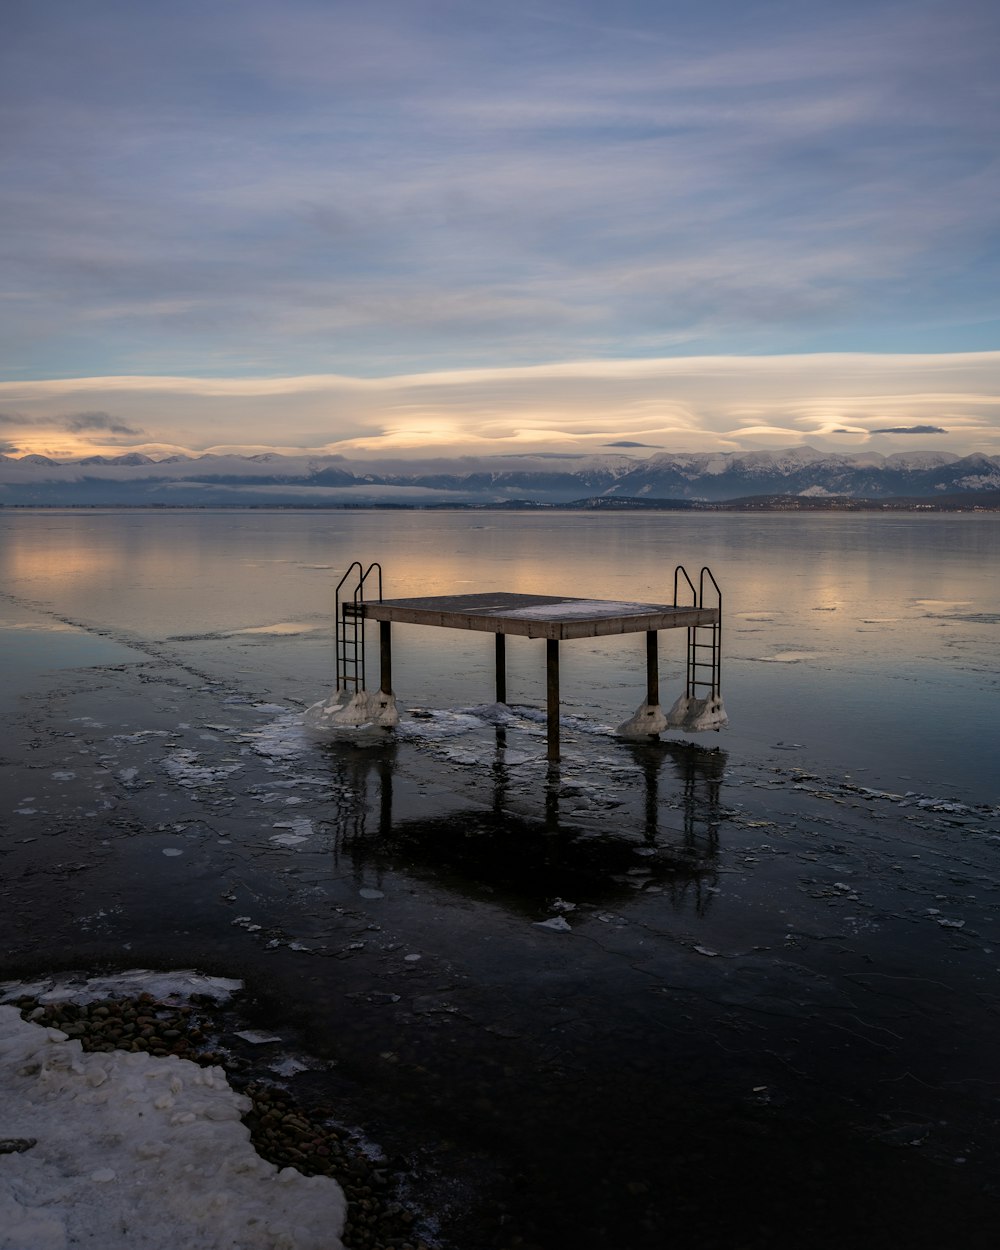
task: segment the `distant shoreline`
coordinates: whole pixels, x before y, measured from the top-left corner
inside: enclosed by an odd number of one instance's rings
[[[459,502],[366,502],[252,503],[171,504],[159,502],[126,503],[116,502],[60,503],[0,503],[0,509],[39,511],[87,510],[146,511],[438,511],[487,512],[594,512],[620,514],[642,512],[744,512],[925,513],[1000,513],[1000,491],[982,491],[931,499],[924,497],[890,497],[879,499],[838,496],[761,495],[722,501],[703,501],[625,497],[595,497],[567,502],[539,502],[525,499],[485,503]]]

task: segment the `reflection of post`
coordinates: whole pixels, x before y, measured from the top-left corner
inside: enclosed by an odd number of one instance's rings
[[[714,857],[717,851],[719,826],[721,819],[721,788],[728,756],[719,749],[708,750],[683,742],[661,742],[628,743],[629,753],[642,772],[645,784],[644,805],[645,839],[650,842],[660,836],[659,792],[661,788],[661,766],[665,759],[671,760],[680,784],[680,803],[671,803],[671,810],[681,810],[683,845],[686,851],[703,858]]]
[[[392,695],[391,654],[391,623],[387,621],[379,621],[380,645],[380,691],[387,695]]]
[[[492,769],[494,785],[493,792],[493,813],[498,817],[502,816],[506,803],[508,772],[505,759],[507,740],[506,728],[498,723],[495,727],[496,743],[496,754]]]
[[[654,630],[646,632],[646,655],[647,689],[646,703],[651,708],[659,706],[658,646],[658,632]]]
[[[640,762],[645,782],[645,800],[644,804],[645,826],[645,841],[651,845],[655,843],[659,830],[659,805],[658,801],[660,760],[651,750],[641,754]]]
[[[496,703],[505,704],[507,700],[506,687],[505,640],[504,633],[496,633],[495,638],[495,661],[496,683]]]
[[[393,831],[394,817],[393,811],[396,744],[391,740],[385,740],[376,750],[347,744],[342,751],[331,752],[330,759],[338,784],[334,789],[337,812],[337,834],[334,850],[336,859],[342,849],[349,850],[358,864],[380,843],[368,841],[375,833],[383,844],[388,843]]]
[[[718,750],[706,751],[688,746],[687,762],[680,768],[681,757],[675,757],[684,787],[683,803],[685,844],[693,851],[698,849],[701,854],[714,855],[717,850],[721,817],[721,788],[727,754]]]
[[[559,641],[554,639],[546,639],[547,709],[547,760],[551,763],[559,761],[560,755],[559,698]]]
[[[394,763],[394,753],[387,752],[380,757],[377,767],[380,785],[379,824],[379,834],[384,839],[388,839],[392,831],[393,787]]]

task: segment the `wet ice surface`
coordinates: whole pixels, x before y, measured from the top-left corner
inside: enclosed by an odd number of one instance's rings
[[[734,763],[724,750],[671,741],[646,747],[617,742],[601,723],[567,716],[558,778],[544,764],[544,715],[528,707],[411,708],[395,737],[324,746],[305,733],[300,709],[258,700],[156,660],[130,671],[98,669],[61,677],[33,703],[24,753],[5,768],[4,802],[12,823],[3,847],[2,936],[14,964],[80,964],[191,963],[248,977],[262,996],[265,1032],[292,1018],[316,1056],[350,1068],[370,1096],[370,1115],[390,1135],[396,1108],[435,1104],[418,1135],[459,1135],[474,1154],[476,1141],[523,1133],[508,1117],[509,1098],[543,1132],[583,1131],[572,1104],[550,1105],[582,1086],[596,1090],[587,1118],[612,1136],[621,1186],[651,1184],[650,1138],[662,1150],[652,1108],[677,1115],[675,1073],[713,1109],[844,1122],[863,1139],[915,1151],[949,1167],[989,1174],[996,1162],[997,809],[927,792],[892,792],[797,767],[794,755],[764,770]],[[576,1148],[564,1142],[557,1153],[532,1147],[560,1205],[560,1175],[583,1165]],[[635,1149],[618,1140],[606,1115],[626,1115]]]
[[[330,1090],[386,1149],[421,1164],[424,1190],[463,1250],[481,1245],[461,1223],[463,1210],[505,1211],[529,1241],[548,1247],[569,1227],[577,1245],[661,1246],[669,1230],[719,1222],[718,1192],[755,1211],[745,1244],[768,1244],[757,1226],[777,1218],[768,1204],[802,1192],[818,1227],[861,1245],[865,1194],[849,1190],[852,1167],[883,1195],[897,1168],[923,1221],[945,1176],[970,1200],[997,1175],[998,812],[988,730],[982,633],[996,628],[956,600],[905,605],[942,634],[961,662],[927,674],[910,655],[861,682],[837,684],[838,654],[779,610],[733,615],[730,670],[733,732],[642,747],[614,740],[610,727],[639,700],[619,688],[621,665],[599,650],[587,670],[600,680],[572,684],[573,644],[567,644],[563,766],[549,777],[537,675],[521,682],[513,708],[473,702],[489,689],[489,661],[419,689],[424,642],[399,638],[400,730],[325,747],[303,731],[302,708],[328,691],[308,676],[318,632],[232,632],[310,619],[300,610],[212,622],[213,636],[186,642],[172,626],[104,660],[81,645],[78,666],[35,675],[29,696],[14,700],[1,774],[0,929],[7,968],[189,966],[247,981],[259,1003],[245,1030],[283,1042],[245,1045],[301,1091]],[[886,751],[874,757],[843,736],[854,715],[862,736],[886,737]],[[930,728],[901,742],[877,720],[889,715]],[[895,609],[872,602],[868,630],[892,627]],[[464,665],[468,639],[447,652]],[[964,775],[947,765],[965,752]]]

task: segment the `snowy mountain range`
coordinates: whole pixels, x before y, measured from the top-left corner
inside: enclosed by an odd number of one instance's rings
[[[495,504],[519,500],[558,504],[591,497],[684,500],[714,502],[759,495],[933,498],[937,495],[1000,490],[1000,458],[977,454],[962,457],[942,452],[835,454],[804,447],[772,452],[730,453],[664,453],[642,458],[625,455],[586,456],[559,454],[381,462],[350,461],[342,456],[223,455],[175,456],[157,460],[139,453],[58,461],[39,455],[0,458],[0,503],[46,505],[172,505],[176,506],[376,504],[380,503]]]

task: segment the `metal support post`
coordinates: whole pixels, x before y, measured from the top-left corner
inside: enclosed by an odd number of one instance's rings
[[[647,689],[646,704],[651,707],[658,707],[660,702],[659,691],[658,656],[658,631],[646,631],[646,659]]]
[[[547,758],[550,763],[559,761],[560,757],[559,694],[559,641],[554,639],[546,639],[547,710]]]
[[[387,695],[392,695],[391,650],[391,623],[387,621],[379,621],[380,647],[380,691]]]
[[[496,685],[496,703],[501,704],[507,704],[506,683],[505,640],[504,633],[496,633],[495,638],[495,663]]]

